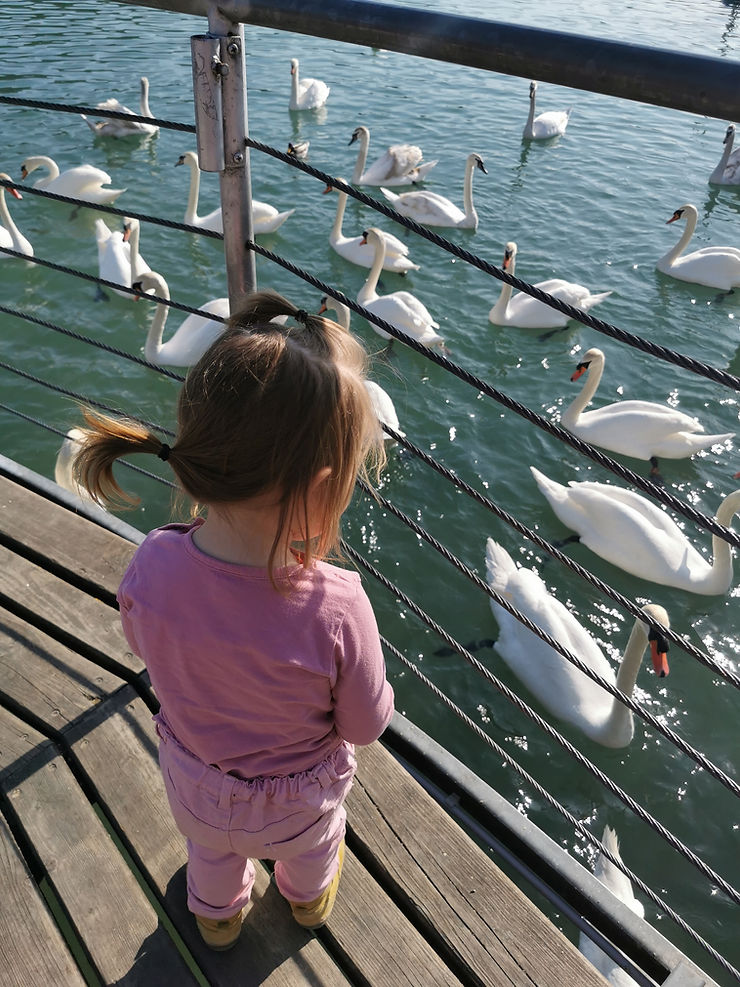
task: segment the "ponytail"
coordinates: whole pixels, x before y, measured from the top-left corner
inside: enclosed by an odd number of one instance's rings
[[[81,430],[80,447],[74,458],[73,473],[76,480],[91,496],[97,503],[121,508],[134,507],[140,500],[122,489],[114,476],[113,467],[115,461],[125,455],[133,453],[151,453],[167,459],[174,451],[162,443],[158,437],[141,425],[128,419],[119,420],[83,407],[82,412],[88,428]],[[161,454],[167,448],[167,457]]]

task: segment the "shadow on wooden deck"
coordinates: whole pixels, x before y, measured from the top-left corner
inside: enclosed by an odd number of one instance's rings
[[[358,751],[359,771],[348,802],[348,849],[337,905],[327,926],[313,934],[296,926],[266,867],[259,865],[252,904],[239,945],[229,953],[213,953],[203,945],[185,905],[185,843],[172,822],[156,760],[156,741],[151,717],[156,705],[140,660],[131,654],[120,630],[114,602],[116,587],[135,546],[125,539],[0,476],[0,881],[0,957],[4,982],[15,985],[140,984],[270,985],[275,987],[309,985],[516,985],[520,987],[603,987],[606,982],[379,742]]]

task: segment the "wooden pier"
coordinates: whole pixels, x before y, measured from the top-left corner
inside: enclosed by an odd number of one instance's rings
[[[135,544],[6,477],[0,476],[0,931],[2,983],[19,987],[96,984],[139,985],[267,985],[281,987],[360,984],[375,987],[478,985],[510,987],[604,987],[606,981],[379,743],[358,751],[360,770],[348,801],[347,855],[337,904],[327,927],[312,934],[296,926],[265,865],[259,867],[252,903],[239,944],[229,953],[213,953],[203,945],[185,903],[185,843],[172,823],[157,765],[152,713],[157,707],[140,660],[129,651],[119,626],[115,592]]]

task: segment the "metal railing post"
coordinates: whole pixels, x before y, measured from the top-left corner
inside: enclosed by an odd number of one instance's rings
[[[253,239],[251,183],[249,151],[245,142],[248,132],[247,113],[246,72],[243,25],[234,23],[224,18],[214,3],[209,10],[209,33],[220,40],[220,68],[223,139],[223,170],[219,173],[223,223],[224,247],[229,300],[232,313],[241,306],[246,296],[256,289],[256,269],[254,253],[244,247],[245,242]]]

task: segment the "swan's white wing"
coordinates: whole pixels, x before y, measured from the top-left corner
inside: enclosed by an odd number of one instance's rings
[[[190,313],[170,339],[162,345],[157,359],[158,363],[180,366],[190,366],[198,361],[208,348],[224,331],[226,327],[224,323]],[[228,317],[229,311],[229,299],[221,298],[212,300],[200,306],[201,310],[213,315]]]
[[[422,152],[420,148],[413,145],[404,144],[392,146],[369,166],[362,177],[363,183],[368,184],[380,184],[389,179],[402,177],[418,165],[422,158]]]
[[[110,98],[95,105],[97,109],[102,110],[122,113],[126,113],[132,115],[136,115],[131,109],[120,103],[120,101],[114,98]]]
[[[536,139],[544,139],[563,134],[566,130],[571,110],[565,111],[549,111],[538,115],[533,122],[533,134]]]
[[[434,320],[431,314],[419,299],[411,293],[404,291],[398,291],[393,293],[392,297],[396,298],[400,305],[404,306],[411,316],[415,325],[428,325],[439,329],[439,324]]]
[[[326,101],[330,92],[330,88],[322,81],[311,78],[305,78],[300,80],[299,86],[300,92],[298,97],[300,108],[305,109],[314,109],[323,105]]]
[[[456,225],[465,219],[465,213],[447,198],[427,190],[419,190],[400,194],[393,204],[398,212],[413,219],[422,224],[435,225]]]

